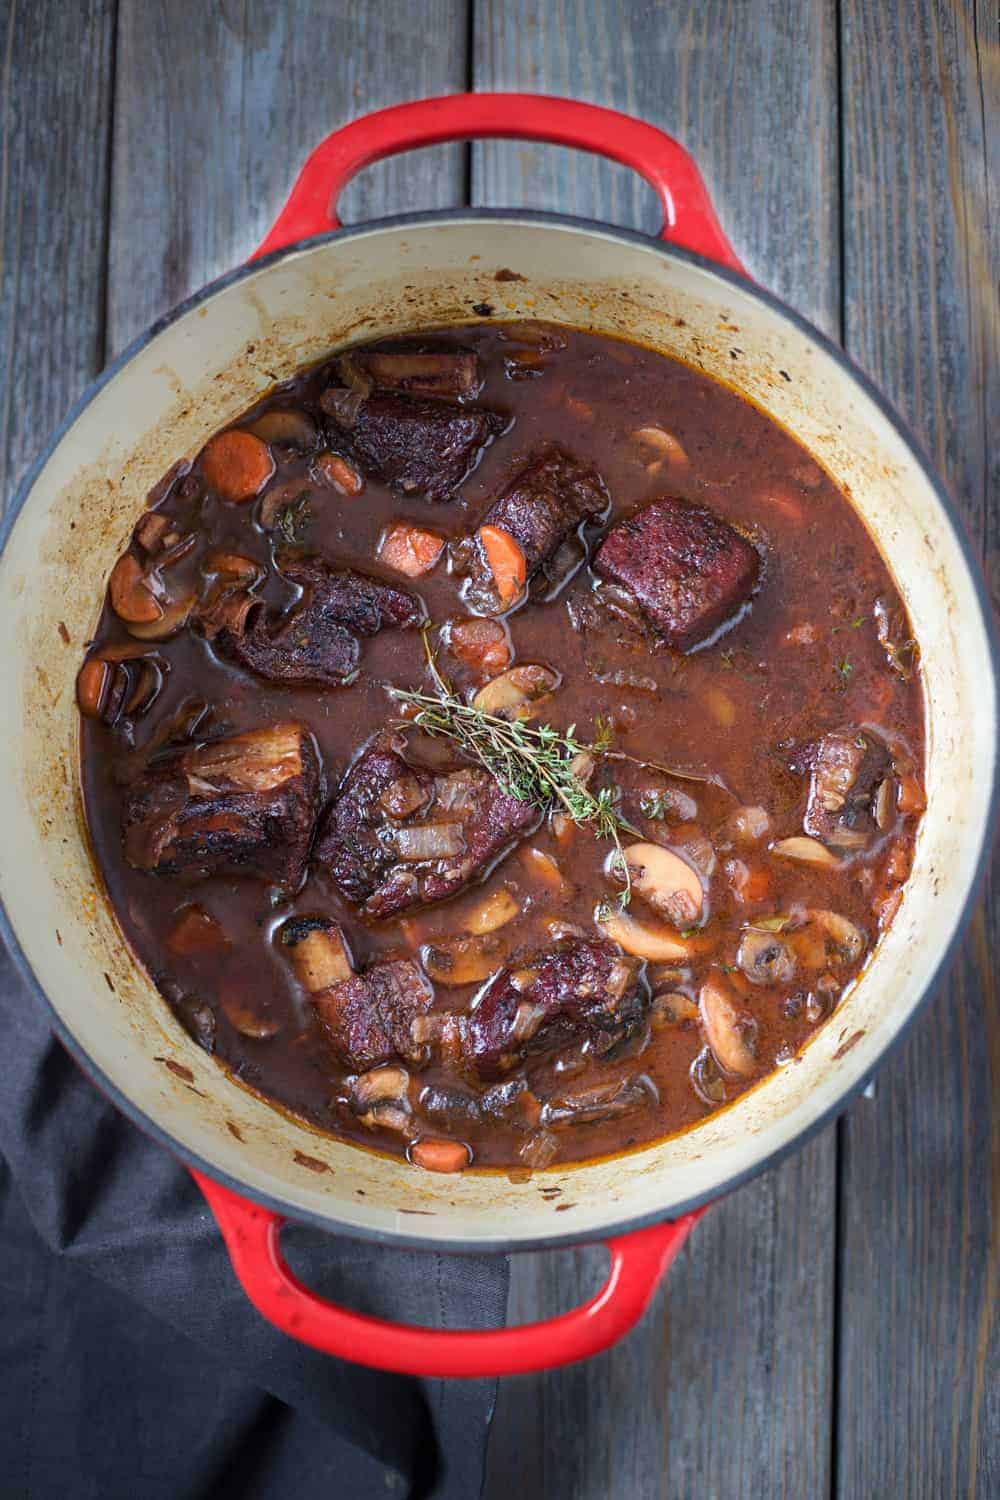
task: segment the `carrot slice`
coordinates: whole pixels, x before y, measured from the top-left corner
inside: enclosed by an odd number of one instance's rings
[[[527,569],[525,556],[520,546],[510,534],[501,528],[491,525],[479,527],[478,536],[491,572],[502,609],[509,608],[517,599],[525,587]]]
[[[242,503],[253,499],[274,474],[275,464],[268,447],[261,439],[246,431],[235,429],[217,434],[209,441],[202,453],[202,470],[209,485],[222,499],[235,503]]]
[[[510,664],[511,652],[504,626],[496,620],[475,617],[457,621],[451,626],[449,637],[449,651],[468,669],[493,678],[503,672]]]
[[[414,1143],[410,1148],[409,1155],[412,1163],[429,1171],[443,1173],[451,1173],[463,1170],[470,1163],[471,1155],[469,1149],[463,1142],[438,1138],[426,1137]]]
[[[429,571],[438,561],[444,546],[444,539],[439,534],[399,521],[388,528],[381,542],[378,555],[384,565],[409,577],[417,577]]]
[[[362,493],[365,487],[364,478],[356,468],[340,455],[327,452],[320,454],[315,460],[314,469],[322,481],[330,484],[343,495],[353,497]]]

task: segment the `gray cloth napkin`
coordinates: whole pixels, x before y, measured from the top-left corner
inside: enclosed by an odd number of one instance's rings
[[[374,1372],[309,1351],[271,1328],[248,1303],[233,1275],[215,1223],[184,1167],[121,1115],[86,1078],[49,1031],[41,1009],[0,947],[0,1054],[5,1062],[0,1104],[0,1488],[5,1499],[165,1500],[226,1495],[226,1500],[392,1496],[424,1500],[474,1500],[480,1493],[496,1381],[418,1381]],[[390,1250],[288,1225],[282,1243],[307,1285],[360,1311],[440,1327],[503,1326],[507,1285],[506,1259]]]

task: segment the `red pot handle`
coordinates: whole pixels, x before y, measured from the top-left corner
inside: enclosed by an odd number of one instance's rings
[[[637,170],[655,190],[663,211],[662,238],[743,273],[741,265],[721,227],[694,159],[677,140],[658,128],[620,112],[592,104],[562,98],[518,93],[457,94],[412,102],[373,112],[326,136],[307,159],[276,222],[255,253],[255,258],[309,237],[340,228],[336,205],[345,186],[363,168],[394,153],[458,140],[491,137],[541,141],[586,150],[609,158]]]
[[[240,1196],[198,1171],[192,1171],[218,1222],[238,1280],[256,1309],[282,1332],[326,1354],[387,1371],[431,1377],[491,1377],[525,1373],[556,1367],[589,1357],[611,1346],[639,1321],[658,1284],[704,1210],[606,1241],[611,1259],[610,1271],[604,1287],[584,1305],[548,1321],[495,1330],[438,1330],[407,1326],[349,1311],[316,1295],[294,1276],[282,1254],[279,1241],[283,1217]]]

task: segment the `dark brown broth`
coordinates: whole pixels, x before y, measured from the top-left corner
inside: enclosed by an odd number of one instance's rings
[[[450,504],[403,498],[371,480],[355,500],[314,489],[303,545],[416,590],[436,622],[466,613],[445,561],[415,584],[384,571],[374,559],[386,523],[403,517],[456,539],[471,532],[490,501],[538,448],[552,441],[599,469],[613,497],[613,520],[657,495],[671,494],[707,505],[757,538],[767,560],[764,584],[746,616],[718,642],[684,657],[665,649],[640,660],[655,692],[600,685],[587,676],[565,603],[593,586],[586,568],[547,603],[527,602],[507,619],[518,661],[544,662],[562,672],[563,683],[540,717],[589,739],[599,715],[614,724],[616,750],[717,777],[730,791],[620,766],[615,771],[644,836],[683,851],[699,829],[716,847],[705,948],[668,987],[694,998],[711,962],[733,967],[742,924],[796,905],[839,912],[866,934],[866,955],[833,971],[839,989],[855,977],[878,934],[877,906],[907,870],[916,819],[897,818],[872,849],[833,871],[728,846],[722,827],[738,804],[762,805],[771,817],[770,840],[800,833],[807,781],[786,769],[786,747],[847,726],[870,726],[922,766],[922,702],[919,684],[890,674],[871,617],[877,596],[899,605],[883,561],[850,504],[790,436],[735,393],[686,366],[641,347],[564,329],[568,347],[545,356],[537,378],[511,381],[502,364],[512,347],[496,324],[444,335],[478,351],[487,380],[478,401],[509,412],[515,421]],[[323,1129],[395,1152],[403,1148],[398,1135],[365,1129],[345,1107],[345,1077],[272,935],[292,912],[325,912],[343,924],[357,961],[407,952],[461,930],[465,915],[496,887],[508,887],[524,905],[524,917],[501,933],[515,955],[552,941],[545,924],[556,917],[594,934],[594,903],[615,891],[603,873],[609,847],[577,828],[561,843],[545,825],[497,866],[487,880],[441,906],[386,924],[366,925],[315,870],[294,900],[277,901],[256,878],[186,881],[132,870],[122,860],[119,777],[183,703],[195,696],[211,704],[210,733],[247,729],[280,719],[301,719],[315,734],[331,792],[360,746],[394,715],[384,684],[428,689],[421,633],[388,631],[363,644],[361,675],[351,687],[325,691],[285,689],[251,677],[217,658],[204,640],[187,630],[156,648],[169,665],[165,686],[150,713],[136,721],[133,748],[96,720],[82,721],[82,780],[94,853],[125,936],[168,999],[195,995],[216,1012],[215,1054],[242,1080]],[[541,1098],[644,1072],[659,1091],[659,1105],[612,1122],[560,1129],[558,1161],[591,1158],[661,1137],[702,1119],[710,1107],[693,1088],[689,1070],[705,1044],[697,1020],[652,1030],[612,1060],[577,1059],[571,1047],[526,1063],[531,1086]],[[834,1003],[800,978],[788,988],[744,987],[757,1024],[758,1077],[793,1057]],[[199,544],[180,569],[193,582],[206,547],[225,543],[271,567],[271,538],[251,520],[257,507],[188,499],[182,470],[159,498],[160,508],[199,528]],[[183,959],[164,948],[180,909],[196,901],[221,922],[233,944],[223,959]],[[455,1125],[481,1165],[517,1164],[525,1133],[495,1124],[478,1130]],[[630,793],[669,788],[695,798],[695,818],[643,821]],[[766,869],[771,886],[764,900],[741,907],[729,886],[726,863],[741,856]],[[644,425],[663,426],[681,443],[689,461],[646,470],[660,456],[632,435]],[[313,370],[253,409],[294,404],[316,413],[323,372]],[[252,1040],[232,1027],[218,999],[223,991],[275,1026],[273,1038]],[[522,852],[530,847],[553,855],[568,882],[558,895],[541,882]],[[99,648],[130,639],[107,604],[94,637]],[[438,1006],[463,1010],[479,986],[438,988]],[[754,1080],[722,1079],[710,1068],[711,1089],[728,1101]],[[308,461],[287,454],[274,483],[307,470]],[[272,575],[264,593],[274,604],[292,599],[288,585]],[[447,1068],[432,1064],[419,1081],[453,1083]],[[816,631],[812,644],[787,640],[788,633],[806,624]]]

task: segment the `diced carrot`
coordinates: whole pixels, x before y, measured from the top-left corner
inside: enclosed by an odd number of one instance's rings
[[[527,569],[525,556],[520,546],[510,534],[501,528],[493,525],[485,525],[479,528],[478,536],[491,572],[502,609],[509,608],[517,599],[525,586]]]
[[[923,811],[926,805],[926,798],[922,788],[916,777],[911,774],[900,774],[899,781],[898,799],[897,803],[899,811],[905,815]]]
[[[208,484],[222,499],[235,503],[242,503],[253,499],[275,473],[274,461],[267,444],[251,433],[236,428],[218,434],[209,441],[202,453],[202,471]]]
[[[330,484],[345,496],[355,497],[363,492],[365,485],[364,477],[352,464],[340,455],[324,452],[316,458],[313,467],[320,479]]]
[[[411,578],[420,576],[434,567],[441,555],[445,540],[438,534],[405,522],[397,522],[388,528],[381,541],[378,555],[384,565]]]
[[[892,921],[901,903],[903,893],[901,888],[897,888],[874,902],[874,908],[878,916],[880,927],[884,930]]]
[[[462,1142],[428,1137],[416,1142],[411,1146],[409,1154],[411,1162],[425,1170],[442,1173],[451,1173],[463,1170],[469,1164],[470,1158],[469,1148]]]
[[[78,674],[76,688],[79,709],[86,717],[98,717],[101,702],[112,669],[107,662],[94,655],[85,661]]]
[[[145,571],[139,561],[133,554],[126,552],[117,560],[109,579],[108,589],[112,606],[118,616],[128,623],[152,623],[162,616],[163,610],[150,588]]]
[[[474,617],[452,623],[449,634],[449,650],[464,666],[488,678],[492,678],[502,673],[510,664],[511,652],[504,627],[498,621],[487,618]]]
[[[737,899],[745,905],[768,899],[772,890],[772,881],[770,873],[765,866],[738,859],[733,859],[726,862],[726,873],[731,887]]]
[[[906,844],[900,841],[893,845],[887,857],[884,869],[884,877],[887,883],[891,885],[903,884],[910,872],[911,858],[910,850]]]

